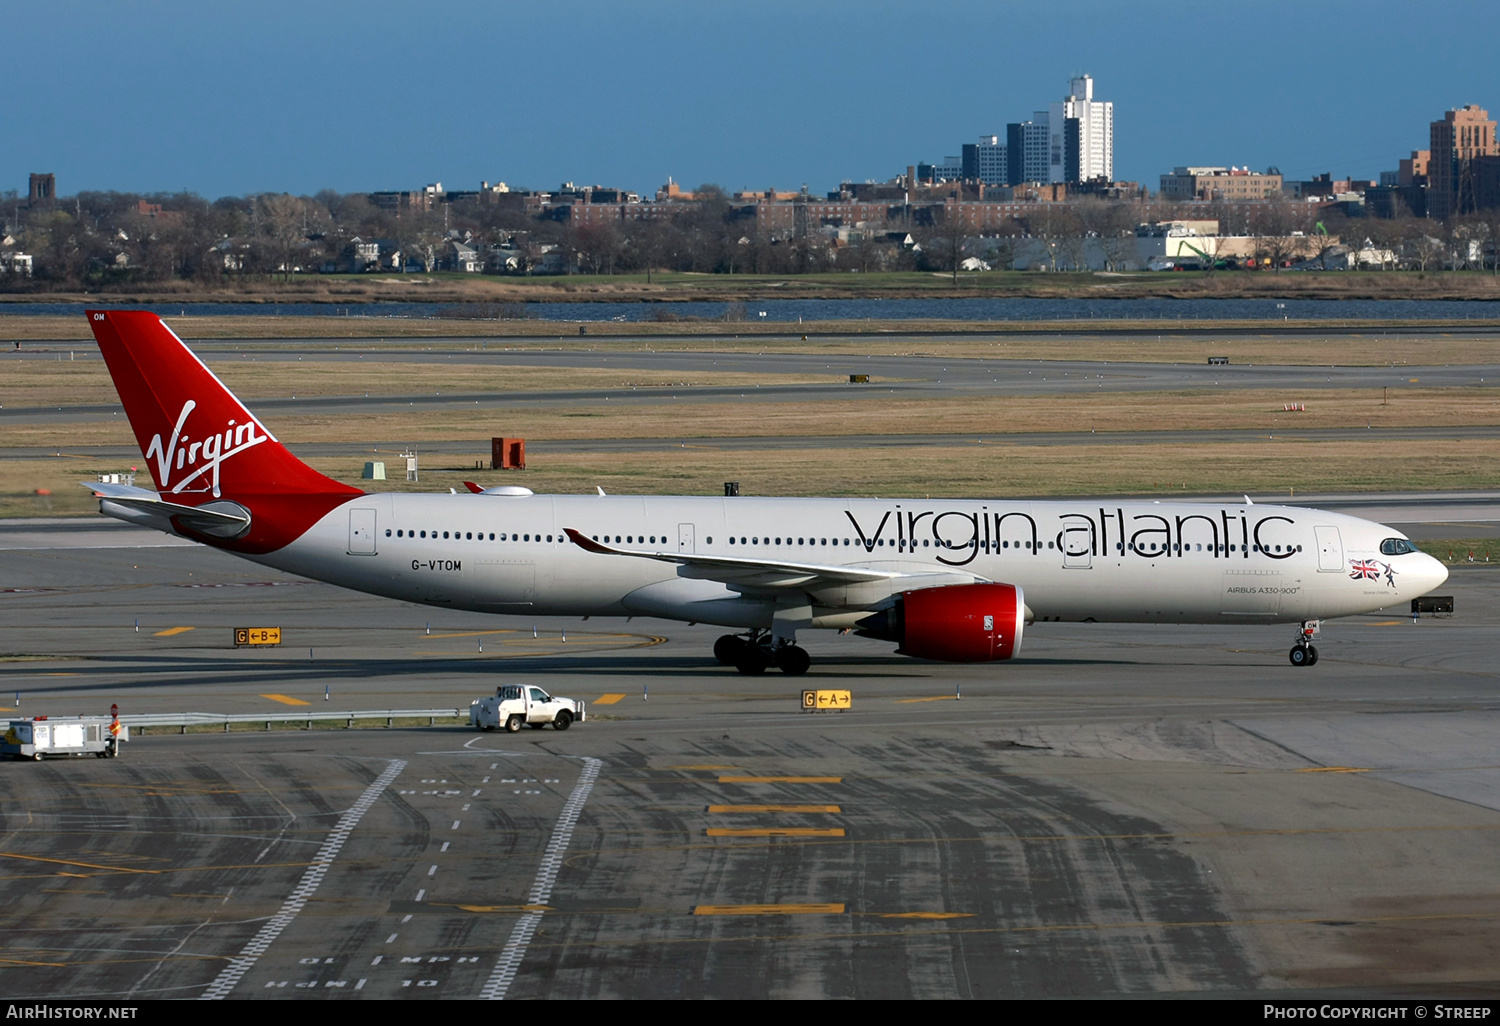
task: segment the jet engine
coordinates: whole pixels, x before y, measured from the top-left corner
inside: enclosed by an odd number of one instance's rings
[[[1020,650],[1027,612],[1021,587],[1015,585],[987,583],[926,588],[900,593],[891,605],[857,622],[856,629],[860,635],[898,642],[897,653],[920,658],[956,662],[998,661],[1013,658]]]

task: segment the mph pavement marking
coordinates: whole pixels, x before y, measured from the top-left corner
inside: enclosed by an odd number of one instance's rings
[[[292,922],[317,890],[333,861],[354,829],[367,811],[406,766],[405,760],[393,760],[340,819],[319,850],[298,886],[286,900],[279,912],[268,920],[237,958],[231,960],[201,996],[200,1000],[222,1000]]]

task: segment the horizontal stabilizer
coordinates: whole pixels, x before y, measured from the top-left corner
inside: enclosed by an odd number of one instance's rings
[[[220,538],[233,538],[241,536],[249,530],[251,519],[250,512],[236,502],[218,501],[199,506],[189,506],[164,500],[155,492],[127,485],[80,482],[84,486],[90,488],[101,501],[101,511],[108,512],[106,505],[116,505],[131,511],[166,520],[174,519],[183,527],[198,533]]]

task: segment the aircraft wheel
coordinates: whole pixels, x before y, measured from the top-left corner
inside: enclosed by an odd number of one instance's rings
[[[33,761],[39,762],[43,760],[43,756],[41,752],[38,751],[33,753],[31,757]]]
[[[793,645],[788,645],[780,649],[776,655],[777,665],[785,675],[798,676],[805,674],[810,666],[810,656],[803,648]]]
[[[734,635],[725,635],[719,637],[714,644],[713,653],[718,662],[723,665],[737,665],[741,656],[747,646],[745,640]]]
[[[519,714],[513,714],[507,720],[505,726],[506,730],[511,733],[515,733],[519,732],[524,724],[524,718]]]
[[[1311,666],[1317,663],[1319,656],[1318,650],[1313,646],[1309,645],[1307,648],[1309,657],[1307,665]]]
[[[553,723],[554,729],[560,731],[567,730],[572,722],[573,718],[570,712],[563,710],[558,713]]]
[[[1309,655],[1309,646],[1298,645],[1293,647],[1289,653],[1289,660],[1293,666],[1298,667],[1309,665],[1313,657]]]

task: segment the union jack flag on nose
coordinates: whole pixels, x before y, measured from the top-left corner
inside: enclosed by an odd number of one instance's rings
[[[1350,578],[1356,580],[1367,579],[1376,580],[1380,578],[1380,567],[1376,562],[1368,560],[1351,561],[1351,567]]]

